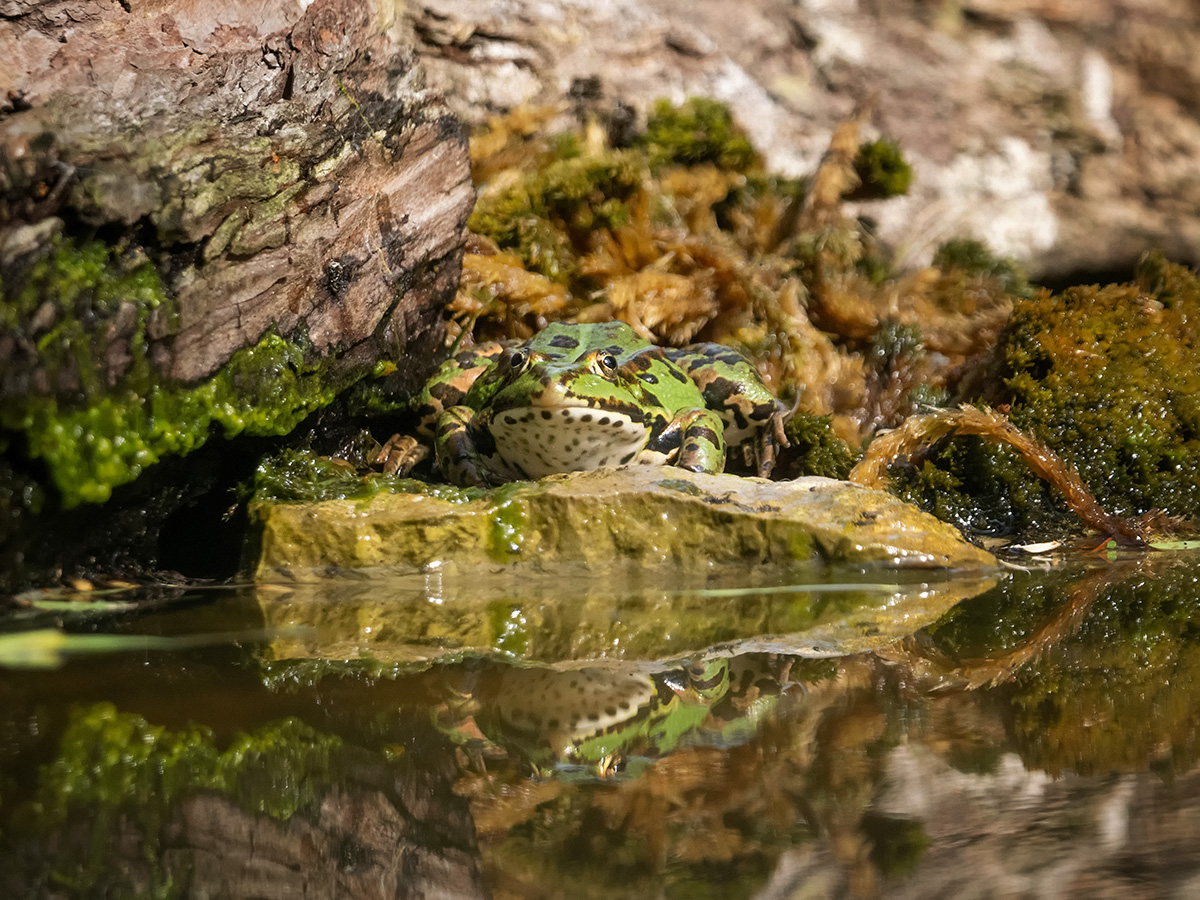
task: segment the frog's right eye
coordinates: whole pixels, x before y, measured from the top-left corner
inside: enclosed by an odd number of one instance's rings
[[[527,359],[527,354],[522,351],[514,351],[509,358],[509,365],[512,371],[519,371],[524,365]]]

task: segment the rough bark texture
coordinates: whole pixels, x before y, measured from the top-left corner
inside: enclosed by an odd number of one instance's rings
[[[898,140],[915,167],[917,181],[907,198],[861,205],[903,263],[927,261],[936,244],[955,236],[984,238],[998,251],[1027,261],[1038,277],[1117,272],[1125,278],[1140,255],[1153,246],[1194,265],[1200,240],[1200,120],[1200,57],[1194,52],[1200,31],[1200,9],[1184,0],[1100,0],[1093,2],[970,0],[961,3],[800,0],[560,0],[425,0],[412,14],[432,83],[447,88],[455,109],[472,122],[523,103],[580,105],[602,89],[608,107],[618,100],[643,113],[656,97],[712,96],[727,102],[774,169],[797,175],[811,174],[836,125],[869,99],[874,129]]]
[[[158,308],[150,321],[151,355],[162,374],[187,382],[203,379],[272,326],[285,335],[304,327],[315,354],[344,353],[347,366],[432,344],[441,300],[453,285],[472,196],[459,127],[444,107],[424,92],[415,62],[388,31],[391,6],[351,0],[320,0],[306,8],[296,2],[66,2],[7,4],[0,56],[16,62],[0,78],[9,107],[0,124],[5,203],[0,213],[0,241],[10,253],[52,230],[75,227],[137,233],[159,266],[176,309]],[[120,378],[128,354],[112,353],[107,376]]]
[[[29,516],[100,501],[159,461],[189,454],[218,435],[282,435],[367,375],[388,376],[372,386],[400,398],[424,380],[442,344],[442,308],[457,286],[473,192],[463,129],[437,93],[428,90],[392,0],[198,0],[192,3],[149,0],[0,1],[0,559],[0,574],[33,559],[28,526]],[[196,496],[212,487],[154,481],[149,495]],[[154,543],[153,528],[133,539],[144,548]],[[37,541],[40,547],[71,542],[52,535]]]

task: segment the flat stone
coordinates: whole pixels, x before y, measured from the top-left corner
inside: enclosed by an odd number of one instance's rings
[[[256,500],[251,511],[258,528],[259,554],[253,573],[259,582],[310,581],[343,574],[468,573],[504,567],[547,572],[568,565],[599,573],[621,563],[638,569],[672,565],[688,570],[751,565],[792,567],[833,563],[911,568],[996,569],[995,557],[965,540],[956,529],[886,493],[851,483],[816,477],[780,482],[726,475],[697,474],[674,468],[637,467],[548,477],[539,482],[510,484],[482,495],[426,490],[414,482],[413,492],[381,493],[365,500],[334,500],[309,504]]]

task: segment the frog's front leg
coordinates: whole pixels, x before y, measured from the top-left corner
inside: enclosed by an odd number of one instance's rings
[[[647,449],[667,454],[671,465],[692,471],[714,474],[723,472],[725,460],[725,440],[722,420],[714,411],[707,409],[692,409],[686,411],[669,423],[667,427],[648,444]]]
[[[495,486],[521,478],[506,468],[496,454],[494,443],[489,447],[490,437],[485,431],[479,431],[470,427],[476,411],[466,406],[453,406],[443,411],[438,418],[434,432],[434,446],[439,468],[449,481],[459,486]]]
[[[707,407],[720,415],[725,427],[725,437],[730,447],[742,447],[744,463],[755,470],[759,476],[767,477],[773,469],[778,448],[789,446],[784,430],[784,421],[788,416],[786,408],[763,383],[757,369],[738,351],[716,343],[702,343],[683,349],[665,350],[668,357],[683,369],[688,376],[701,390]]]

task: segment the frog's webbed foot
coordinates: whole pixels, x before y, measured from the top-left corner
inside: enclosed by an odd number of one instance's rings
[[[373,459],[374,464],[380,466],[384,474],[406,476],[414,467],[428,457],[431,449],[410,435],[393,434],[385,443]]]

